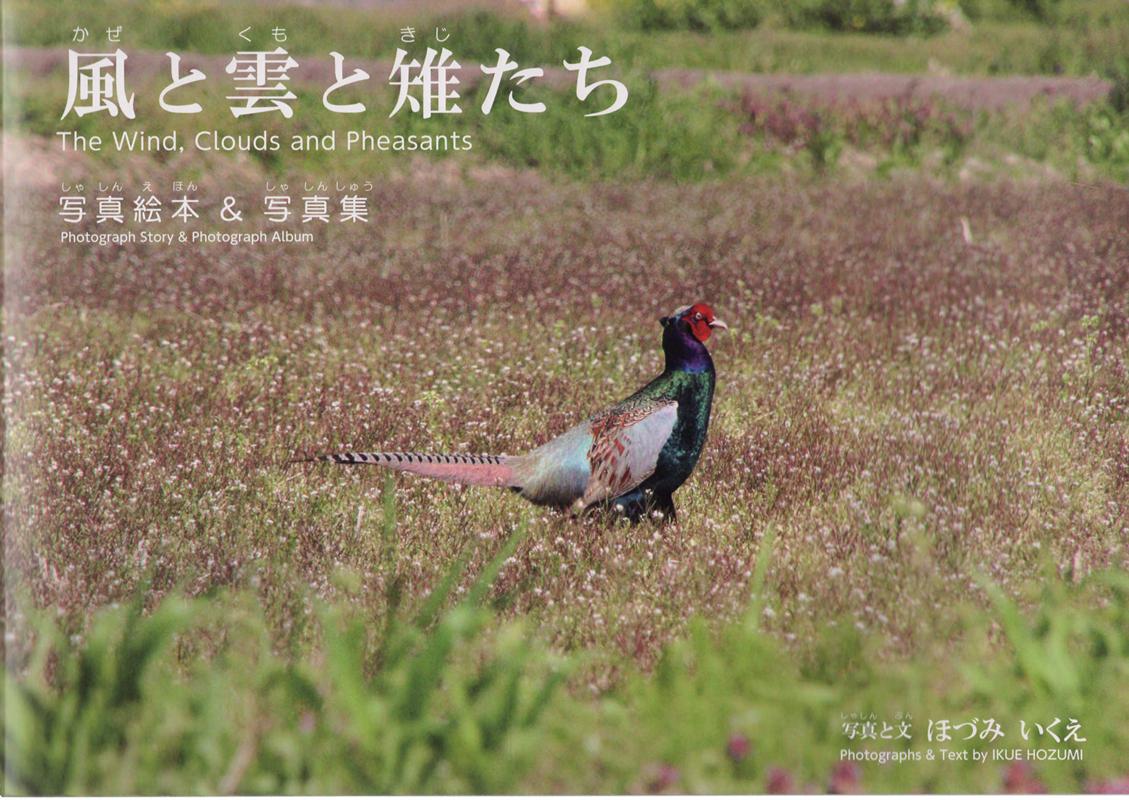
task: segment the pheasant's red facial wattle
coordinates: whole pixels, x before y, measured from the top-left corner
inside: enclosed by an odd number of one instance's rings
[[[722,321],[717,319],[711,307],[703,303],[698,303],[680,311],[677,316],[686,322],[695,338],[700,342],[705,343],[712,334],[714,329],[725,329],[729,327]]]

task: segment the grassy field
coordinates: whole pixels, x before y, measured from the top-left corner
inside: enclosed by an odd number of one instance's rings
[[[772,765],[822,786],[838,758],[837,717],[844,704],[963,709],[982,717],[1023,691],[1034,709],[1072,708],[1092,727],[1114,725],[1109,709],[1129,698],[1102,682],[1063,688],[1060,676],[1005,679],[1008,645],[989,638],[993,590],[1035,609],[1049,580],[1043,614],[1089,606],[1044,644],[1053,649],[1105,630],[1126,605],[1085,576],[1126,565],[1129,454],[1126,405],[1129,194],[1116,185],[944,184],[921,179],[834,184],[733,180],[682,187],[660,183],[572,184],[497,169],[466,174],[437,165],[378,186],[370,226],[330,225],[312,245],[86,248],[29,235],[30,268],[11,276],[7,293],[20,308],[10,327],[7,515],[18,531],[5,560],[29,608],[55,609],[61,630],[81,643],[92,612],[144,592],[146,607],[181,591],[225,608],[249,604],[270,659],[320,664],[327,602],[366,626],[417,611],[463,552],[451,597],[465,598],[476,575],[516,529],[527,532],[498,573],[482,638],[532,642],[529,659],[557,654],[571,661],[564,711],[536,734],[565,749],[590,730],[602,770],[577,773],[544,756],[497,784],[472,781],[466,765],[405,787],[625,790],[648,782],[645,764],[671,764],[692,791],[760,786]],[[694,480],[680,493],[680,524],[667,529],[575,522],[531,509],[513,496],[404,479],[395,482],[396,528],[382,537],[384,476],[372,471],[283,465],[296,450],[350,448],[519,452],[633,389],[659,368],[658,315],[697,298],[711,301],[734,329],[713,348],[721,379],[710,443]],[[678,691],[716,693],[702,722],[716,736],[750,736],[774,758],[716,770],[704,754],[662,740],[617,755],[606,750],[619,725],[669,726],[674,710],[660,700],[663,671],[648,679],[665,648],[689,635],[687,659],[716,658],[708,629],[750,663],[731,688],[748,712],[724,711],[723,688],[699,686],[700,671],[676,670]],[[754,676],[775,683],[787,663],[801,665],[823,689],[795,688],[812,756],[794,763],[753,734],[783,723]],[[954,647],[986,648],[990,691],[927,693],[936,659]],[[1003,779],[994,765],[929,773],[864,767],[867,785],[990,788]],[[1124,732],[1107,731],[1080,772],[1051,769],[1043,779],[1070,790],[1123,773]],[[211,653],[241,672],[236,635],[216,609],[215,629],[178,639],[182,662]],[[370,785],[346,773],[307,775],[304,787],[334,791]],[[1075,668],[1124,675],[1127,659],[1107,653]],[[766,535],[777,540],[760,593],[750,589]],[[912,695],[881,690],[888,669],[918,687]],[[22,644],[33,621],[21,613],[6,623]],[[36,196],[24,211],[51,216],[53,197]],[[150,791],[140,765],[121,791]],[[200,191],[215,195],[226,179],[211,174]],[[200,771],[201,787],[216,787],[222,771]],[[751,615],[761,633],[725,624]],[[326,708],[317,726],[343,724]],[[265,731],[287,728],[266,711]],[[957,656],[944,670],[975,669]],[[122,737],[147,735],[130,722]]]
[[[457,33],[460,56],[485,59],[504,44],[524,63],[559,63],[580,41],[615,58],[632,101],[612,118],[595,119],[563,87],[542,86],[543,116],[477,113],[483,87],[468,88],[456,121],[387,115],[393,100],[381,81],[361,95],[370,109],[346,121],[319,108],[322,87],[298,81],[295,119],[233,120],[217,80],[199,98],[206,110],[186,121],[155,109],[163,83],[130,58],[138,119],[60,120],[66,74],[33,58],[6,70],[4,344],[4,780],[6,792],[155,793],[1124,791],[1129,780],[1129,4],[966,0],[967,22],[925,37],[814,30],[766,0],[754,28],[649,30],[601,17],[536,25],[506,13],[418,11],[418,27],[447,23]],[[678,495],[678,523],[578,520],[528,506],[515,494],[445,485],[372,470],[287,463],[291,455],[341,449],[522,453],[642,385],[661,368],[659,317],[688,302],[708,301],[732,327],[709,342],[720,375],[709,440],[696,473]],[[291,26],[293,53],[387,58],[403,19],[364,6],[168,3],[160,16],[136,2],[6,5],[5,41],[29,48],[66,46],[58,15],[96,30],[131,20],[123,48],[199,57],[233,50],[232,32],[269,12],[272,24]],[[900,96],[881,103],[762,97],[716,84],[678,90],[653,72],[665,68],[1103,76],[1112,93],[1081,106],[1039,100],[990,111],[959,100]],[[106,233],[142,227],[130,222],[129,203],[149,181],[167,203],[173,181],[195,181],[202,221],[143,226],[149,232],[273,229],[260,212],[267,184],[371,180],[369,223],[290,224],[315,241],[254,245],[60,242],[60,230]],[[455,129],[475,148],[437,156],[377,152],[60,153],[55,130],[320,134],[362,128],[391,135],[440,135]],[[1078,721],[1081,761],[1048,761],[1014,753],[985,761],[931,759],[940,747],[955,752],[1064,747],[1033,726]],[[64,185],[91,198],[123,183],[127,223],[66,225],[57,216]],[[999,722],[1004,738],[929,739],[932,723]],[[908,724],[911,739],[849,738],[852,723]],[[247,222],[221,226],[218,199],[230,194]]]

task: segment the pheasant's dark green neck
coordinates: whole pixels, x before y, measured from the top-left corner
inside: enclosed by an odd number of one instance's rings
[[[633,396],[674,400],[678,403],[677,421],[661,451],[655,472],[642,487],[667,498],[689,477],[701,454],[707,435],[716,376],[712,360],[706,347],[693,336],[684,321],[671,321],[663,329],[663,347],[666,361],[664,372]]]
[[[714,365],[709,353],[704,344],[694,337],[689,327],[685,322],[678,320],[666,325],[663,332],[663,347],[665,358],[665,371],[669,372],[714,373]]]
[[[663,334],[663,346],[665,358],[665,370],[639,393],[648,396],[659,396],[680,402],[679,416],[686,421],[693,420],[692,428],[701,428],[702,442],[708,422],[715,381],[715,371],[712,359],[706,347],[694,337],[685,322],[675,321],[665,326]]]

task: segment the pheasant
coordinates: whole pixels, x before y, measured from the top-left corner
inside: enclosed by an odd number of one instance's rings
[[[579,514],[592,509],[606,509],[636,522],[655,511],[666,521],[675,520],[674,492],[687,480],[701,455],[707,434],[715,383],[715,367],[705,344],[714,330],[729,328],[705,303],[682,307],[660,320],[665,364],[663,372],[628,398],[595,415],[525,455],[422,454],[414,452],[339,452],[294,460],[374,465],[460,484],[509,488],[534,504],[553,507]]]

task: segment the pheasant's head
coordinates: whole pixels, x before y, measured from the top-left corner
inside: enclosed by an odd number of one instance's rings
[[[703,302],[688,306],[684,306],[676,310],[669,316],[661,318],[660,322],[663,327],[667,327],[673,324],[685,324],[691,335],[698,341],[702,343],[706,342],[715,329],[728,330],[728,325],[716,317],[711,307]]]

